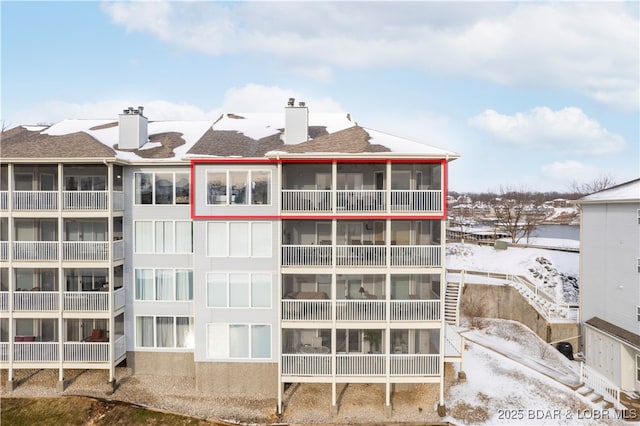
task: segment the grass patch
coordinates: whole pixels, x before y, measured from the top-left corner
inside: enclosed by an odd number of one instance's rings
[[[221,424],[211,421],[207,421],[186,416],[164,413],[146,409],[125,403],[100,400],[86,397],[71,396],[59,398],[2,398],[0,405],[0,425],[40,425],[44,426],[75,425],[94,425],[98,426],[117,425],[173,425],[177,426],[190,425],[204,425]]]

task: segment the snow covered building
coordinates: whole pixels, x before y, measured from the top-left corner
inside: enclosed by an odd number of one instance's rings
[[[336,384],[357,382],[385,384],[387,407],[393,383],[440,383],[442,402],[444,362],[460,362],[460,338],[444,323],[445,269],[444,260],[447,166],[458,154],[354,125],[348,114],[309,114],[307,106],[290,101],[283,114],[224,114],[215,121],[148,121],[142,107],[125,109],[116,120],[66,120],[47,127],[20,126],[4,132],[1,144],[0,231],[0,367],[8,369],[9,385],[14,386],[16,368],[57,368],[64,387],[64,369],[108,369],[110,382],[115,380],[115,366],[124,361],[138,373],[183,376],[202,392],[277,397],[280,406],[285,383],[331,382],[336,407]]]
[[[583,328],[585,362],[623,390],[640,391],[640,178],[586,196],[577,201],[581,208],[580,302],[581,314],[584,321]]]

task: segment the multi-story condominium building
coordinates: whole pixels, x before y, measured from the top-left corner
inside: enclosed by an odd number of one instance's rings
[[[460,337],[445,324],[445,272],[444,257],[447,166],[458,154],[354,125],[349,115],[310,115],[306,107],[290,101],[283,114],[223,114],[216,122],[148,121],[141,107],[125,109],[117,120],[68,120],[46,127],[15,127],[2,136],[1,239],[0,364],[13,384],[16,368],[56,368],[64,387],[64,369],[89,368],[109,369],[109,380],[115,380],[115,366],[123,361],[137,373],[183,376],[202,392],[277,397],[280,407],[286,383],[317,382],[332,384],[334,408],[338,383],[378,383],[386,388],[386,403],[389,407],[392,383],[439,383],[442,405],[444,362],[461,362]]]
[[[581,208],[580,308],[582,317],[585,321],[583,328],[585,362],[623,390],[640,392],[640,178],[584,197],[578,201]]]

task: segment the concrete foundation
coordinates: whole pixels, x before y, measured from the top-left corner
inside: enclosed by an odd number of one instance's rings
[[[162,376],[175,376],[195,379],[195,364],[192,353],[146,352],[127,352],[127,366],[133,369],[134,374],[143,374]]]
[[[249,363],[237,362],[233,363],[215,362],[199,362],[195,364],[196,389],[200,392],[213,395],[256,397],[265,398],[277,398],[278,384],[278,372],[276,363]]]
[[[472,317],[483,317],[504,319],[517,321],[528,327],[542,339],[548,342],[569,341],[575,349],[579,347],[578,337],[581,331],[578,323],[548,323],[544,317],[536,311],[516,289],[510,286],[474,284],[465,284],[461,297],[461,309],[462,315]]]

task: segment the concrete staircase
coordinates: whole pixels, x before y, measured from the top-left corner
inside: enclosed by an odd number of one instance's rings
[[[451,325],[458,326],[459,324],[459,304],[461,288],[464,282],[464,271],[461,271],[460,276],[460,282],[447,282],[445,294],[445,310],[444,314],[446,322]]]

